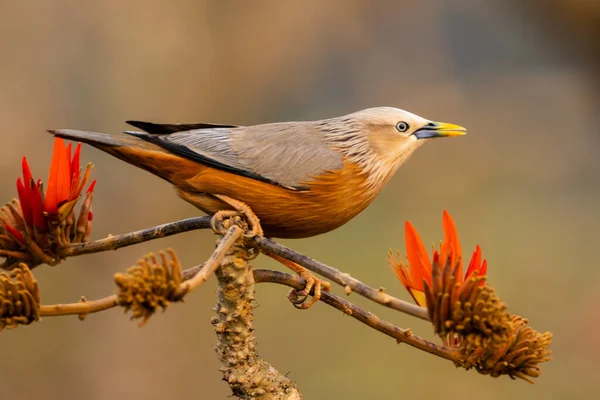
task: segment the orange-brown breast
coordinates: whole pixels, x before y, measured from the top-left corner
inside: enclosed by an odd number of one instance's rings
[[[200,192],[225,195],[248,204],[260,219],[264,231],[267,236],[287,238],[296,238],[313,236],[333,230],[347,222],[368,206],[376,195],[365,189],[365,177],[354,164],[346,163],[343,168],[335,172],[326,173],[308,182],[309,190],[301,191],[289,189],[207,167],[202,168],[197,175],[185,183]],[[207,213],[213,213],[227,206],[210,197],[195,204]]]
[[[113,154],[126,161],[151,172],[169,181],[182,192],[180,196],[209,214],[231,207],[209,194],[224,195],[246,203],[260,219],[265,235],[272,237],[289,238],[309,237],[331,231],[343,225],[367,207],[380,190],[369,190],[365,184],[366,177],[357,165],[346,161],[340,170],[323,174],[308,181],[309,190],[293,190],[217,169],[167,153],[126,147],[114,148]]]

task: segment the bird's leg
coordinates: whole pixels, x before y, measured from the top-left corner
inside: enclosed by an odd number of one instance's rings
[[[321,290],[330,291],[331,287],[330,283],[318,278],[307,269],[290,260],[271,254],[267,254],[267,255],[294,271],[307,282],[305,286],[301,291],[292,288],[288,294],[288,298],[293,305],[299,309],[308,309],[321,298]],[[309,293],[314,289],[313,297],[308,299]]]
[[[262,228],[260,224],[260,220],[248,205],[242,202],[223,195],[214,194],[214,196],[226,203],[236,210],[240,214],[244,215],[247,221],[250,228],[249,236],[253,237],[258,235],[259,236],[264,236]],[[230,216],[231,211],[224,210],[216,213],[213,217],[213,219],[224,218]]]
[[[184,200],[192,204],[202,210],[210,214],[216,209],[220,210],[213,214],[211,221],[211,228],[217,233],[221,231],[217,225],[226,219],[239,215],[243,215],[246,219],[250,229],[249,236],[254,236],[258,235],[263,236],[263,231],[258,218],[247,204],[223,195],[193,192],[177,189],[179,196]],[[228,209],[230,207],[233,209]]]

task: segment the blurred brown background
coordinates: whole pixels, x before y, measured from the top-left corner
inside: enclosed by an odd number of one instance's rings
[[[374,286],[386,286],[393,294],[409,299],[384,262],[389,247],[404,250],[403,221],[410,218],[427,244],[442,239],[441,210],[448,209],[456,220],[466,253],[480,244],[490,264],[489,278],[512,312],[526,316],[537,330],[554,332],[554,361],[543,366],[543,374],[536,384],[479,376],[394,341],[322,304],[302,313],[287,303],[284,287],[259,286],[256,331],[261,355],[297,382],[306,399],[464,398],[587,398],[598,391],[600,271],[596,255],[600,217],[600,144],[597,89],[598,1],[531,1],[526,9],[517,2],[463,0],[415,2],[317,1],[260,2],[208,1],[0,1],[0,116],[3,144],[0,148],[0,187],[3,200],[13,198],[22,155],[27,155],[37,176],[46,177],[52,142],[46,128],[74,128],[110,132],[125,130],[126,118],[170,122],[213,122],[249,124],[296,119],[320,119],[379,105],[398,106],[432,119],[457,123],[470,128],[468,137],[430,142],[405,165],[370,208],[340,230],[316,238],[284,242],[298,250],[341,269]],[[231,392],[220,379],[211,324],[215,282],[211,282],[140,329],[117,309],[91,316],[81,323],[76,317],[46,318],[40,323],[0,333],[0,388],[2,399],[225,399]],[[177,198],[169,184],[86,146],[82,158],[96,164],[95,238],[197,215],[197,211]],[[45,304],[106,296],[113,291],[112,274],[127,267],[143,254],[173,245],[188,267],[206,259],[215,241],[210,232],[194,232],[113,252],[70,259],[59,267],[36,269]],[[351,296],[353,300],[419,334],[432,337],[429,325]],[[261,256],[253,265],[275,267]]]

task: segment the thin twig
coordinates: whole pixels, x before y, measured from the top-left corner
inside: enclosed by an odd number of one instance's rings
[[[210,257],[204,264],[203,268],[189,279],[185,281],[180,285],[179,290],[185,293],[192,291],[198,287],[210,277],[220,265],[225,255],[237,240],[241,237],[244,232],[239,226],[233,225],[228,230],[213,253],[212,253]]]
[[[74,303],[47,305],[41,305],[39,311],[41,317],[48,317],[70,315],[85,315],[102,311],[118,306],[117,299],[117,295],[112,295],[104,298],[91,301],[87,300]],[[182,280],[187,281],[193,277],[203,268],[205,264],[201,264],[182,271]]]
[[[388,322],[344,299],[329,292],[322,292],[320,300],[371,327],[401,342],[417,348],[426,352],[457,363],[462,363],[463,356],[459,350],[441,346],[414,335],[407,329],[402,329]],[[253,271],[256,283],[265,282],[277,283],[298,289],[304,288],[306,283],[303,279],[295,275],[271,270],[257,269]]]
[[[249,245],[258,247],[263,252],[277,255],[292,261],[337,283],[373,301],[385,306],[427,321],[429,321],[429,317],[426,309],[399,299],[387,294],[382,290],[375,289],[367,285],[345,273],[333,268],[264,237],[255,237],[249,240]]]
[[[103,239],[88,242],[71,245],[61,252],[60,257],[66,257],[94,253],[110,250],[114,250],[136,244],[193,230],[210,228],[210,217],[204,216],[185,219],[133,232],[110,236]]]
[[[42,317],[58,316],[65,315],[70,315],[74,314],[79,315],[82,320],[87,314],[94,313],[106,310],[116,306],[117,304],[117,295],[112,295],[104,298],[90,301],[83,299],[80,302],[67,304],[41,305],[39,309],[39,315]]]

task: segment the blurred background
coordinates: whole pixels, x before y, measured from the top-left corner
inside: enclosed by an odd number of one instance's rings
[[[443,208],[449,210],[457,224],[465,254],[480,244],[489,263],[489,279],[512,312],[527,317],[534,329],[553,332],[553,361],[543,365],[543,373],[534,386],[504,377],[496,379],[457,369],[450,363],[401,344],[320,303],[308,311],[297,311],[286,301],[287,288],[261,284],[257,289],[256,331],[260,354],[298,384],[306,399],[463,398],[466,392],[474,398],[587,398],[598,392],[597,361],[600,356],[600,265],[594,257],[600,218],[600,147],[598,85],[600,37],[600,2],[586,0],[484,1],[470,0],[413,2],[319,1],[120,1],[86,2],[61,0],[56,2],[0,1],[0,116],[3,144],[0,148],[0,191],[3,201],[13,198],[22,155],[27,155],[35,175],[46,178],[53,142],[46,128],[73,128],[115,133],[126,129],[126,118],[162,122],[212,122],[246,124],[331,117],[378,105],[398,106],[431,119],[456,123],[469,128],[468,137],[433,141],[418,151],[367,210],[337,231],[309,239],[283,242],[295,249],[345,271],[375,287],[384,286],[394,295],[410,299],[385,263],[389,247],[404,252],[403,222],[412,220],[426,243],[439,243]],[[80,321],[75,317],[45,318],[41,323],[0,333],[2,399],[225,399],[231,392],[221,378],[214,349],[215,335],[209,322],[215,297],[214,278],[184,301],[155,316],[142,330],[117,308]],[[168,183],[86,146],[81,159],[95,163],[96,186],[94,239],[197,215],[198,211],[178,198]],[[193,232],[113,252],[70,259],[58,267],[36,268],[44,304],[99,298],[114,292],[112,277],[146,253],[173,246],[187,267],[206,260],[216,240],[210,232]],[[432,339],[430,325],[364,301],[354,294],[349,298],[397,324]],[[255,267],[277,267],[262,257],[254,261]]]

